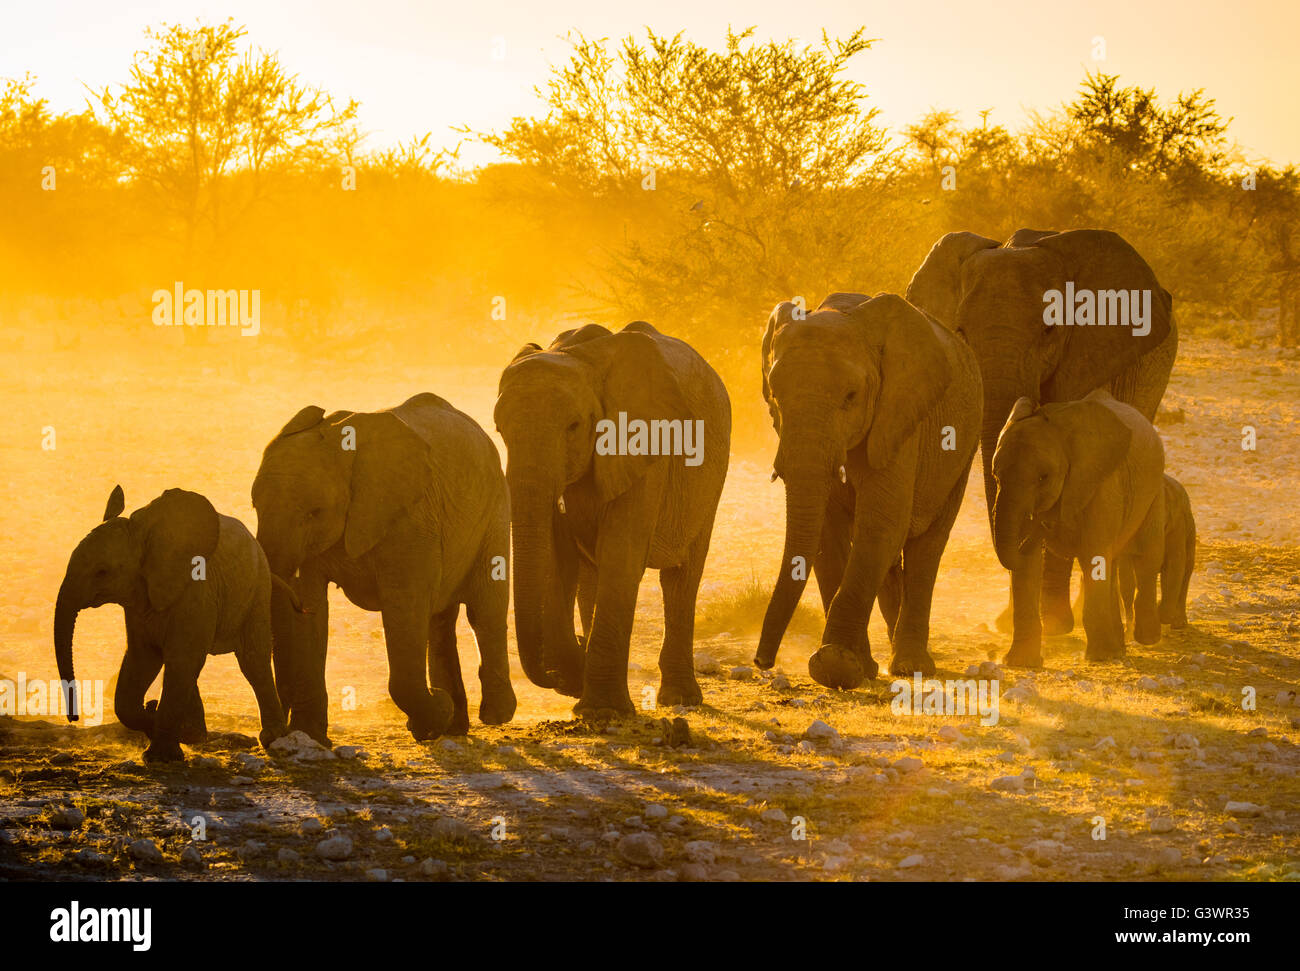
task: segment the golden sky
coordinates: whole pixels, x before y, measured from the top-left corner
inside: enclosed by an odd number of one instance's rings
[[[994,121],[1017,125],[1029,110],[1053,108],[1072,95],[1086,70],[1099,68],[1172,97],[1177,91],[1203,88],[1234,121],[1231,130],[1249,160],[1300,161],[1300,64],[1295,45],[1300,33],[1300,0],[1010,0],[958,3],[953,0],[744,0],[647,0],[643,3],[602,0],[474,0],[458,3],[405,0],[181,0],[144,2],[88,0],[0,0],[0,77],[36,74],[38,92],[58,110],[79,109],[85,101],[83,83],[95,87],[124,78],[132,52],[142,46],[144,27],[164,21],[233,20],[248,27],[254,43],[280,52],[283,61],[305,81],[360,100],[362,123],[375,147],[428,131],[448,145],[458,140],[450,125],[503,128],[511,117],[539,109],[533,90],[566,55],[565,32],[576,28],[590,37],[619,37],[648,25],[663,34],[683,31],[694,40],[717,47],[729,26],[758,26],[758,37],[818,40],[822,28],[842,37],[861,25],[881,42],[853,62],[852,75],[865,84],[886,125],[898,130],[932,106],[958,110],[966,123],[976,123],[979,110],[992,107]],[[1095,37],[1105,38],[1106,60],[1092,60]],[[465,153],[467,163],[491,160],[482,148]]]

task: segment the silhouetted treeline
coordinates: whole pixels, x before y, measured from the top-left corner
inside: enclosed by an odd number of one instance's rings
[[[504,132],[463,132],[496,147],[507,162],[468,171],[423,139],[381,151],[365,150],[356,109],[283,73],[275,56],[247,47],[242,29],[227,25],[153,30],[122,84],[97,93],[83,114],[53,115],[37,93],[39,79],[12,80],[0,90],[0,311],[24,320],[82,300],[78,325],[128,329],[149,324],[150,293],[173,286],[261,289],[264,338],[298,343],[371,341],[415,330],[459,360],[493,360],[525,339],[545,340],[574,318],[618,324],[641,317],[694,341],[725,372],[756,380],[755,338],[770,306],[795,295],[814,305],[830,289],[901,291],[936,237],[957,229],[1003,238],[1018,228],[1113,228],[1136,245],[1179,301],[1180,325],[1192,332],[1228,319],[1277,319],[1279,342],[1294,344],[1300,276],[1300,171],[1243,161],[1211,99],[1196,91],[1169,102],[1103,74],[1088,75],[1072,103],[1011,130],[989,120],[965,129],[951,113],[936,110],[899,133],[879,128],[866,91],[843,76],[849,60],[870,50],[862,34],[803,48],[732,34],[720,52],[653,34],[611,45],[577,38],[572,59],[551,78],[546,115],[517,121]]]

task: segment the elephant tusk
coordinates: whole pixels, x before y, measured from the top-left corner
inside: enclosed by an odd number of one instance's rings
[[[771,474],[770,481],[774,483],[778,478],[778,474],[774,469]]]
[[[559,511],[562,515],[566,513],[566,508],[564,498],[561,494],[558,500],[557,506]]]
[[[838,470],[839,479],[841,483],[847,483],[847,478],[845,466],[841,465]]]

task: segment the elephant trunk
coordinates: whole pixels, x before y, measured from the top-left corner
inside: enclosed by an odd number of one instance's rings
[[[74,596],[65,577],[57,596],[54,621],[54,643],[58,672],[67,696],[67,717],[69,721],[77,721],[79,717],[78,703],[73,660],[73,639],[75,623],[81,604]]]
[[[997,484],[992,473],[993,458],[998,442],[999,436],[1016,401],[1020,396],[1033,395],[1033,391],[1024,391],[1012,384],[988,383],[986,378],[983,414],[980,441],[987,509],[991,530],[993,526],[993,515],[997,494]]]
[[[513,583],[516,636],[521,665],[530,681],[540,687],[558,688],[556,673],[548,669],[547,659],[557,656],[556,645],[551,643],[560,635],[555,622],[558,563],[554,541],[554,517],[560,489],[545,476],[509,474],[508,481],[511,497],[512,519]],[[568,636],[573,639],[571,615]]]
[[[1032,516],[1032,506],[1025,501],[1011,499],[1004,490],[998,492],[993,508],[992,525],[995,550],[1003,567],[1011,571],[1019,568],[1033,544],[1042,538],[1041,527]]]
[[[773,666],[782,639],[806,586],[809,570],[819,551],[825,513],[830,492],[835,453],[834,445],[799,436],[796,440],[802,443],[796,448],[782,443],[778,450],[776,468],[784,480],[786,492],[786,531],[780,571],[765,615],[755,660],[757,666],[765,669]]]

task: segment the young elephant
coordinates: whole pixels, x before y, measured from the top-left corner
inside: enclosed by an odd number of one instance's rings
[[[1146,645],[1160,640],[1160,627],[1153,586],[1163,553],[1163,446],[1153,426],[1134,408],[1116,400],[1105,390],[1096,390],[1079,401],[1036,406],[1027,398],[1018,399],[1000,435],[992,464],[996,488],[993,517],[994,544],[1000,562],[1015,575],[1013,606],[1016,620],[1012,646],[1004,661],[1011,666],[1041,667],[1042,661],[1037,595],[1044,545],[1055,555],[1078,559],[1082,573],[1087,660],[1111,660],[1125,655],[1125,639],[1117,578],[1124,558],[1131,562],[1139,592],[1135,608],[1135,640]],[[1022,616],[1032,621],[1028,635],[1021,627]],[[1028,591],[1031,602],[1019,602],[1021,591]]]
[[[827,619],[821,647],[809,661],[809,674],[826,687],[853,688],[879,672],[868,643],[868,620],[878,596],[893,646],[891,674],[935,673],[928,646],[931,599],[939,561],[963,497],[979,434],[982,392],[976,358],[964,341],[898,296],[835,293],[804,320],[795,320],[793,303],[783,303],[772,312],[762,344],[764,394],[780,439],[773,472],[786,482],[786,530],[781,569],[765,617],[754,664],[770,669],[806,582],[808,564],[816,575]]]
[[[615,334],[595,324],[560,334],[547,350],[527,344],[502,374],[494,418],[507,447],[515,559],[515,617],[520,660],[531,682],[579,698],[574,710],[593,718],[634,712],[627,682],[629,647],[639,586],[646,568],[659,569],[664,601],[664,634],[660,659],[659,705],[698,705],[703,698],[693,670],[693,634],[696,597],[729,460],[730,402],[719,376],[690,346],[637,321]],[[574,598],[579,606],[586,643],[579,643],[574,632]]]
[[[1184,487],[1170,475],[1165,474],[1163,487],[1164,499],[1163,509],[1161,561],[1159,569],[1160,599],[1158,610],[1160,622],[1177,630],[1187,627],[1186,603],[1191,574],[1195,563],[1196,528],[1189,497]],[[1129,620],[1134,620],[1133,606],[1136,577],[1129,558],[1122,562],[1121,595]]]
[[[479,716],[483,724],[503,724],[513,717],[516,701],[510,679],[506,642],[508,595],[509,501],[496,447],[475,421],[435,394],[418,394],[396,408],[370,413],[339,411],[327,416],[322,408],[309,405],[292,418],[267,446],[251,491],[258,518],[258,536],[274,573],[299,594],[306,610],[298,614],[283,592],[272,599],[277,681],[291,725],[328,745],[325,670],[328,634],[328,583],[335,582],[354,605],[381,613],[388,655],[390,697],[408,716],[407,727],[418,741],[469,731],[467,703],[456,646],[456,622],[463,603],[478,646],[482,692]]]
[[[207,731],[197,680],[208,654],[235,653],[240,669],[254,689],[261,715],[261,742],[265,747],[287,731],[273,678],[270,609],[272,580],[263,550],[239,520],[218,514],[207,499],[195,493],[172,488],[128,518],[123,518],[124,494],[119,485],[111,492],[102,522],[81,541],[72,554],[57,597],[54,622],[54,642],[59,673],[68,688],[68,720],[77,721],[72,642],[78,611],[112,602],[125,607],[126,649],[117,682],[114,705],[117,717],[126,727],[149,734],[146,761],[183,760],[179,742],[203,742]],[[163,669],[161,701],[144,706],[144,694]]]

